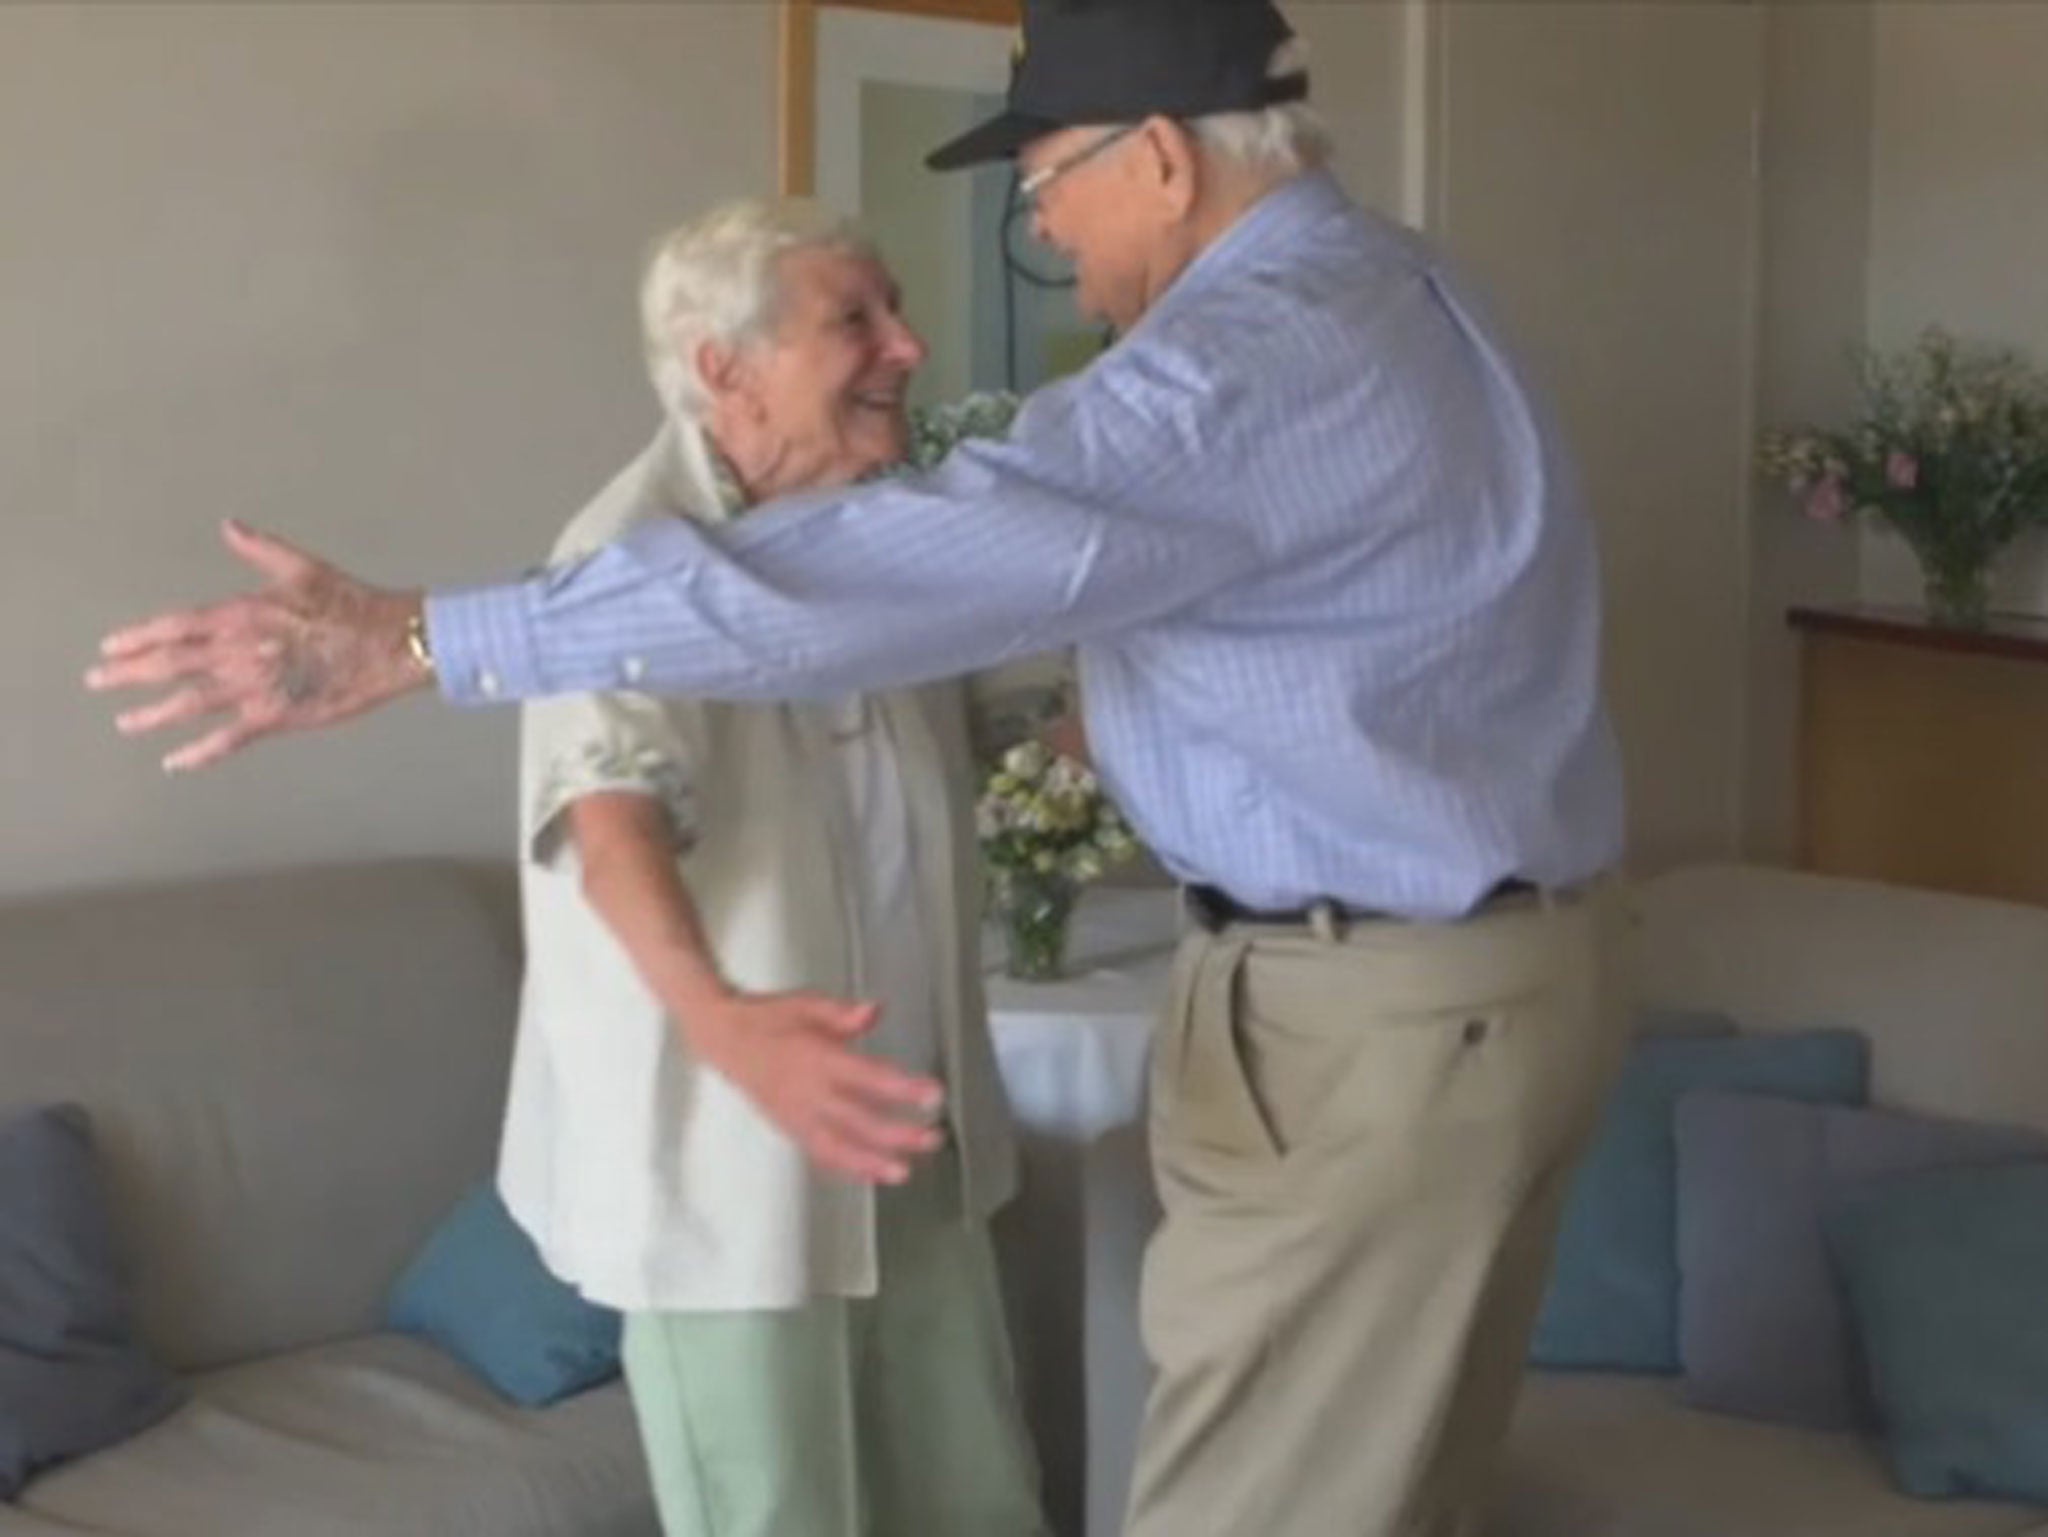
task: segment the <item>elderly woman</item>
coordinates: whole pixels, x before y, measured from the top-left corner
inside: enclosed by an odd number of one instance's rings
[[[897,693],[746,706],[637,694],[630,664],[617,691],[529,704],[523,717],[521,870],[530,957],[499,1178],[506,1201],[559,1275],[626,1315],[623,1356],[666,1532],[673,1537],[1040,1537],[1035,1468],[1015,1400],[985,1219],[1012,1189],[1015,1158],[988,1041],[974,948],[972,840],[951,755],[962,743],[949,695]],[[769,497],[844,485],[896,461],[906,446],[904,387],[925,354],[873,249],[809,205],[745,203],[715,211],[667,237],[651,260],[641,292],[647,358],[667,418],[652,446],[566,528],[554,559],[572,562],[641,518],[730,519]]]

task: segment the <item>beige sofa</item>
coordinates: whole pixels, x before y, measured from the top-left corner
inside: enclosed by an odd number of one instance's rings
[[[2048,910],[1732,865],[1688,869],[1646,883],[1640,890],[1643,977],[1651,1002],[1726,1011],[1748,1028],[1841,1023],[1862,1030],[1873,1046],[1872,1102],[1928,1113],[2048,1127]],[[2048,1537],[2048,1509],[1911,1500],[1894,1491],[1876,1449],[1859,1437],[1788,1429],[1687,1408],[1664,1378],[1539,1373],[1527,1386],[1490,1537]]]
[[[0,907],[0,1100],[13,1104],[75,1099],[92,1113],[114,1203],[141,1270],[140,1325],[151,1348],[191,1382],[191,1403],[135,1439],[44,1474],[0,1514],[0,1537],[655,1537],[658,1531],[627,1400],[616,1382],[541,1412],[514,1409],[434,1346],[378,1330],[384,1290],[458,1196],[491,1168],[516,1008],[516,913],[509,873],[404,861],[28,901]]]
[[[377,1331],[383,1290],[461,1191],[488,1171],[502,1097],[518,973],[510,876],[421,861],[281,874],[0,905],[0,1103],[76,1098],[93,1112],[119,1212],[142,1265],[141,1327],[160,1358],[189,1375],[194,1401],[150,1432],[33,1481],[18,1506],[0,1506],[0,1537],[555,1537],[655,1537],[657,1529],[623,1390],[612,1384],[547,1411],[514,1410],[432,1346]],[[1930,1112],[2048,1125],[2048,912],[1752,868],[1711,867],[1668,874],[1640,888],[1644,974],[1655,1002],[1725,1009],[1751,1026],[1850,1023],[1873,1040],[1875,1100]],[[2048,1537],[2048,1511],[1914,1501],[1894,1493],[1876,1451],[1859,1438],[1789,1430],[1684,1408],[1665,1379],[1541,1373],[1529,1383],[1488,1537]],[[1128,1375],[1137,1345],[1121,1339],[1088,1351]]]

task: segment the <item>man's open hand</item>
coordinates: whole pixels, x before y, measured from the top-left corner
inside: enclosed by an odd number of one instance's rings
[[[202,608],[167,613],[117,631],[101,642],[101,661],[85,677],[91,690],[157,686],[167,691],[158,699],[117,716],[120,731],[134,734],[214,717],[226,717],[214,729],[187,742],[162,760],[167,771],[209,765],[266,735],[324,727],[375,707],[431,681],[407,645],[407,627],[420,610],[420,595],[374,589],[308,553],[230,520],[222,526],[228,548],[268,580],[262,589]]]

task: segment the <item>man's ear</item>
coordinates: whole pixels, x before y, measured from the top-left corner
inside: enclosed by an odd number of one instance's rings
[[[1180,122],[1169,117],[1156,115],[1144,121],[1141,131],[1145,144],[1147,174],[1157,178],[1157,184],[1168,199],[1170,212],[1176,217],[1186,217],[1198,200],[1202,164],[1192,131]]]

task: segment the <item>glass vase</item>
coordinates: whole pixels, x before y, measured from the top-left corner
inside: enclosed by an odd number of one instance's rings
[[[1990,571],[1986,562],[1962,560],[1946,562],[1923,562],[1925,607],[1931,623],[1945,628],[1981,630],[1988,624],[1990,608]]]
[[[989,908],[1002,933],[1005,975],[1023,981],[1054,981],[1064,974],[1068,933],[1078,891],[1076,884],[1061,876],[1028,871],[996,870],[990,875]]]

